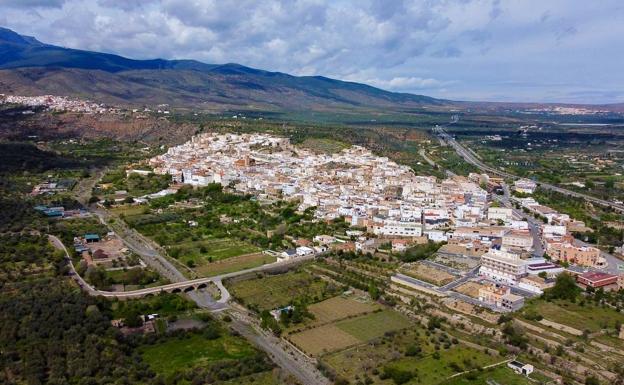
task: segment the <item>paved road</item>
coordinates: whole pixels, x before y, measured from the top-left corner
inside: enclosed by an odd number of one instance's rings
[[[483,171],[487,172],[507,178],[514,179],[521,179],[518,176],[499,170],[487,165],[473,155],[471,151],[457,142],[454,138],[445,131],[444,127],[436,126],[433,131],[440,137],[447,141],[464,160]],[[539,182],[539,186],[545,189],[561,193],[566,195],[584,199],[590,202],[614,209],[621,212],[624,212],[624,205],[597,198],[589,195],[562,188],[551,184]]]

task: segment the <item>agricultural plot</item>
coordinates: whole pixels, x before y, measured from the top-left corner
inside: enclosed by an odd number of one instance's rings
[[[172,338],[162,342],[147,346],[141,349],[141,354],[144,360],[155,372],[167,375],[183,370],[224,360],[234,360],[252,356],[255,352],[254,348],[250,345],[242,338],[225,335],[213,340],[206,339],[203,335],[198,334],[187,338]]]
[[[469,375],[461,375],[445,381],[439,385],[478,385],[491,383],[495,383],[509,385],[533,385],[543,383],[541,382],[535,382],[535,379],[531,380],[531,379],[517,374],[510,369],[505,365],[501,365],[481,371],[474,372]]]
[[[314,323],[319,324],[323,324],[342,319],[355,316],[364,313],[368,313],[381,308],[380,306],[369,301],[355,299],[351,297],[347,298],[342,296],[337,296],[309,306],[308,310],[315,316]]]
[[[384,335],[386,332],[399,330],[410,326],[410,322],[406,317],[399,313],[391,310],[383,310],[383,311],[372,313],[364,316],[342,321],[336,324],[338,328],[354,336],[362,341],[367,341]]]
[[[443,270],[418,262],[406,265],[400,270],[405,274],[414,278],[439,286],[445,285],[456,279],[455,276]]]
[[[500,357],[494,357],[474,349],[462,346],[455,346],[448,350],[441,353],[439,359],[433,355],[429,355],[421,358],[406,357],[389,363],[386,367],[390,369],[411,372],[420,384],[440,384],[456,373],[484,367],[502,361]]]
[[[216,239],[209,239],[179,243],[174,246],[169,246],[169,253],[173,256],[190,266],[196,266],[200,267],[211,263],[217,261],[241,255],[259,252],[260,248],[243,241],[227,238],[218,238]]]
[[[586,303],[583,305],[566,301],[559,301],[549,302],[537,299],[529,302],[525,308],[525,312],[530,312],[541,315],[544,319],[568,326],[581,331],[587,329],[591,332],[596,332],[606,328],[613,328],[616,322],[624,323],[624,314],[620,313],[613,309],[606,307],[596,306],[590,303]]]
[[[198,266],[193,269],[202,276],[208,277],[218,275],[239,271],[256,267],[275,262],[276,261],[276,257],[260,253],[253,253],[233,257]]]
[[[247,306],[259,310],[270,310],[288,305],[297,299],[306,299],[310,302],[317,302],[333,294],[335,291],[330,288],[328,283],[309,273],[302,271],[296,271],[283,274],[271,276],[262,276],[240,281],[233,281],[228,284],[228,289],[233,296]]]
[[[365,342],[344,331],[332,324],[322,326],[306,330],[289,336],[291,342],[303,350],[308,354],[313,356],[317,356],[326,353],[342,349]]]
[[[291,334],[289,337],[294,344],[309,354],[317,356],[327,353],[344,349],[351,346],[358,345],[379,337],[383,336],[386,332],[399,330],[410,326],[409,320],[400,314],[391,310],[383,310],[353,318],[351,318],[310,329],[297,333]]]
[[[473,298],[478,298],[479,289],[484,286],[478,283],[469,281],[460,285],[453,290],[459,293],[466,295]]]

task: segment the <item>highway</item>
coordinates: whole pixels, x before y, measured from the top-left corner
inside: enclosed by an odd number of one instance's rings
[[[433,130],[435,134],[452,146],[457,153],[459,155],[467,162],[478,168],[482,171],[497,175],[505,178],[514,179],[520,179],[519,176],[503,171],[499,170],[487,165],[481,161],[468,149],[455,140],[455,138],[446,132],[444,127],[436,126]],[[539,186],[545,189],[561,193],[570,196],[584,199],[588,201],[605,207],[609,207],[617,211],[624,212],[624,205],[601,199],[585,194],[562,188],[551,184],[539,182]]]

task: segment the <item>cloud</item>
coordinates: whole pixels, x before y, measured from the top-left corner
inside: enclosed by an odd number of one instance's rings
[[[61,8],[65,4],[66,0],[2,0],[0,2],[0,6],[3,6],[15,8],[29,8],[33,7],[50,8]]]
[[[0,0],[0,20],[5,26],[48,43],[83,49],[99,50],[136,58],[189,58],[211,63],[236,62],[253,67],[296,74],[317,75],[367,82],[379,87],[408,92],[422,92],[456,99],[495,98],[535,100],[557,96],[604,102],[614,89],[624,89],[624,76],[618,65],[624,61],[620,38],[624,33],[624,11],[619,0],[604,0],[599,3],[531,0],[513,1],[487,0],[267,0],[260,2],[251,0]],[[575,85],[576,89],[566,88],[565,95],[548,87],[553,83]],[[572,92],[600,88],[593,94]],[[531,83],[533,87],[519,87],[518,82]]]

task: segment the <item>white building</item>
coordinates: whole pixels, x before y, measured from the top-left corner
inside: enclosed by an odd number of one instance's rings
[[[485,254],[481,256],[481,266],[479,270],[480,274],[497,281],[514,284],[521,278],[527,275],[527,261],[520,258],[520,256],[516,254],[499,250],[491,249]]]
[[[496,220],[509,221],[514,218],[513,217],[513,212],[511,208],[497,207],[489,207],[487,216],[488,220]]]
[[[537,188],[537,184],[533,181],[526,179],[522,179],[514,182],[514,190],[521,193],[529,194],[533,194],[536,188]]]

